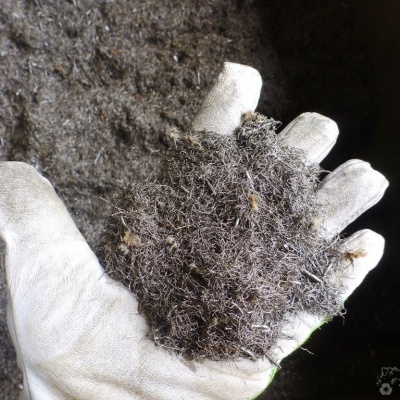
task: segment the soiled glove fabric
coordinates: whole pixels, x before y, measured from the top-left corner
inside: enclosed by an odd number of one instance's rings
[[[188,361],[165,348],[157,347],[147,336],[148,329],[144,318],[138,313],[137,300],[124,286],[105,275],[97,259],[76,227],[66,209],[49,182],[38,174],[33,167],[23,163],[3,162],[0,166],[0,176],[3,182],[0,194],[0,236],[2,240],[2,265],[5,269],[9,294],[8,311],[8,324],[24,379],[21,399],[119,399],[192,399],[250,399],[262,392],[272,379],[277,367],[266,359],[257,360],[241,359],[234,362],[222,361]],[[334,236],[381,198],[387,185],[386,179],[363,161],[351,160],[328,175],[321,183],[318,195],[324,207],[324,218],[316,219],[313,223],[322,235]],[[192,126],[193,130],[210,130],[220,134],[231,134],[241,121],[242,115],[256,108],[261,87],[261,79],[257,71],[247,66],[226,63],[213,88],[206,99]],[[279,134],[282,141],[304,150],[305,162],[320,162],[336,141],[338,130],[334,121],[314,113],[307,113],[298,117]],[[362,230],[347,238],[343,244],[343,254],[353,254],[351,262],[343,256],[348,272],[343,302],[362,281],[368,272],[377,265],[383,251],[384,239],[374,231]],[[281,340],[273,351],[274,359],[280,361],[303,343],[313,331],[328,319],[305,313],[291,316],[284,330],[293,338]]]

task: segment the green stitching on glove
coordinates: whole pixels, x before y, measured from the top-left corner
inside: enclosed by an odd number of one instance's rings
[[[274,378],[278,370],[278,366],[276,366],[272,368],[267,385],[265,387],[262,391],[255,396],[249,399],[250,400],[254,400],[261,395],[264,391],[270,384]]]

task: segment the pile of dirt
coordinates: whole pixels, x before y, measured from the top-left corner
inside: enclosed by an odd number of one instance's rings
[[[113,211],[101,241],[101,256],[106,272],[121,282],[138,297],[140,310],[148,319],[151,338],[158,344],[174,350],[191,359],[227,360],[242,357],[256,359],[270,356],[270,350],[282,337],[282,330],[286,320],[302,310],[322,317],[338,314],[342,306],[339,296],[341,284],[332,285],[331,273],[337,274],[341,259],[339,237],[324,239],[314,228],[312,220],[317,217],[323,218],[323,204],[318,204],[316,194],[321,170],[318,165],[305,165],[302,151],[284,145],[274,131],[278,123],[259,114],[255,114],[232,135],[223,136],[210,132],[194,132],[177,137],[158,177],[150,183],[131,185],[112,201]]]
[[[4,150],[9,159],[28,162],[49,178],[72,212],[79,227],[91,245],[96,248],[101,218],[107,207],[100,197],[109,197],[118,189],[133,181],[143,181],[156,171],[166,147],[164,135],[172,129],[186,129],[225,60],[236,61],[256,67],[268,66],[269,73],[264,75],[267,82],[273,79],[277,64],[272,50],[265,49],[251,38],[261,35],[262,25],[254,23],[255,16],[249,7],[236,5],[229,1],[219,1],[205,6],[203,2],[160,1],[133,2],[119,0],[98,2],[87,1],[51,2],[46,5],[28,1],[14,1],[2,7],[3,29],[1,75],[8,78],[2,84],[1,107],[2,131],[6,142]]]

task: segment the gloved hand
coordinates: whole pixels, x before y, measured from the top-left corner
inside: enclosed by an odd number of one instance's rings
[[[105,275],[97,259],[76,227],[66,209],[49,182],[38,174],[33,167],[23,163],[5,162],[0,164],[0,176],[3,183],[0,193],[0,236],[2,240],[2,264],[5,269],[9,293],[8,324],[18,357],[18,364],[23,373],[22,399],[108,399],[158,399],[202,399],[250,399],[262,392],[271,380],[277,368],[267,360],[254,361],[247,359],[230,362],[203,361],[199,362],[185,360],[164,348],[157,347],[146,335],[147,327],[144,318],[137,311],[137,300],[124,286]],[[352,159],[324,178],[319,191],[320,201],[325,204],[325,220],[313,221],[323,235],[331,236],[339,232],[358,216],[380,199],[387,185],[386,179],[364,162]],[[222,134],[231,134],[240,123],[242,115],[256,108],[262,81],[257,71],[249,67],[227,63],[193,123],[193,130],[207,129]],[[333,145],[338,133],[336,123],[316,113],[307,113],[296,118],[279,136],[288,144],[303,149],[307,162],[320,162]],[[343,244],[343,254],[352,254],[352,262],[346,257],[342,258],[350,270],[343,302],[378,262],[383,252],[384,239],[379,235],[367,229],[351,235]],[[326,319],[305,313],[291,316],[291,321],[284,330],[294,338],[280,341],[273,351],[273,357],[279,361],[301,345]]]

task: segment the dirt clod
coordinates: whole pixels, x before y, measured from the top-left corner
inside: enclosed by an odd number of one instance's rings
[[[223,136],[208,132],[194,132],[176,139],[159,176],[150,183],[131,185],[114,200],[115,207],[102,238],[102,257],[106,271],[113,277],[122,282],[138,296],[141,311],[149,321],[150,335],[156,343],[174,350],[189,358],[225,359],[270,357],[270,349],[282,335],[282,327],[289,315],[305,310],[321,316],[338,314],[340,310],[339,293],[342,286],[334,286],[329,278],[340,266],[339,237],[327,241],[310,227],[310,221],[317,216],[323,216],[322,205],[318,204],[315,195],[321,169],[318,165],[304,165],[301,151],[282,144],[275,132],[277,122],[256,113],[231,136]],[[141,245],[132,245],[121,251],[120,245],[121,237],[125,238],[128,226],[129,238],[134,237]]]

